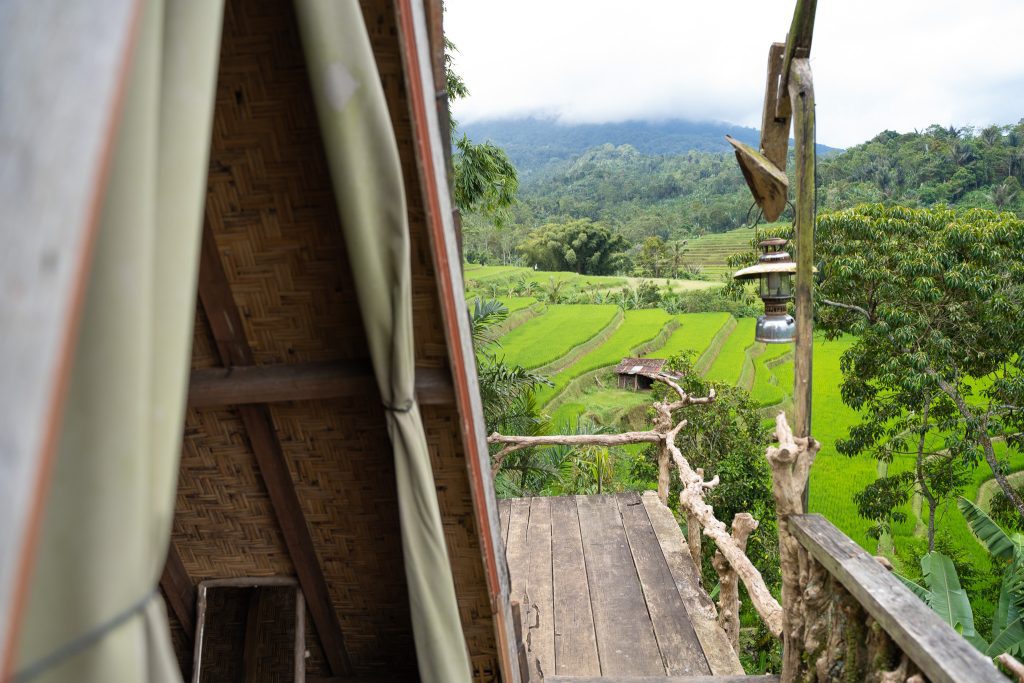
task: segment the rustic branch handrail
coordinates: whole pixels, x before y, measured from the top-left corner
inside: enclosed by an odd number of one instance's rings
[[[686,419],[674,424],[672,412],[687,405],[706,404],[715,400],[715,390],[702,397],[691,396],[669,375],[659,372],[637,373],[668,386],[676,395],[676,400],[653,403],[656,414],[653,429],[646,431],[599,435],[516,436],[493,433],[487,439],[489,444],[503,444],[504,448],[493,456],[493,474],[497,474],[507,454],[523,448],[550,445],[617,445],[646,442],[659,444],[659,498],[664,503],[667,499],[669,458],[675,463],[682,486],[680,505],[688,514],[688,524],[699,526],[706,536],[714,540],[720,554],[744,584],[753,605],[771,633],[781,638],[783,623],[782,607],[769,591],[759,571],[751,562],[724,523],[715,517],[713,509],[704,500],[704,491],[718,485],[718,477],[706,482],[701,471],[692,469],[675,442],[676,435],[687,425]],[[699,556],[695,559],[699,567]]]
[[[822,566],[884,631],[917,668],[933,683],[1006,683],[1006,678],[997,671],[989,659],[979,652],[950,627],[877,561],[821,515],[791,515],[787,521],[791,532],[813,560]]]

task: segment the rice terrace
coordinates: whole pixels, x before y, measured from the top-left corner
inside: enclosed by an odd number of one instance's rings
[[[694,367],[710,382],[747,389],[768,420],[778,409],[787,409],[793,383],[792,347],[784,345],[767,345],[753,341],[754,318],[736,318],[727,313],[687,313],[672,315],[659,308],[624,311],[612,304],[543,304],[539,287],[537,296],[499,296],[514,323],[498,339],[505,362],[544,372],[551,382],[536,394],[558,429],[582,418],[617,427],[632,411],[648,404],[647,398],[616,387],[612,371],[622,358],[632,355],[667,358],[686,353],[694,359]],[[826,340],[820,336],[815,340],[814,397],[816,436],[823,444],[811,476],[810,509],[825,514],[860,544],[875,552],[879,542],[866,534],[871,523],[858,516],[852,496],[837,493],[857,490],[877,476],[876,462],[841,455],[834,450],[835,441],[846,437],[849,427],[856,422],[856,412],[844,405],[839,394],[841,354],[849,347],[850,339]],[[467,264],[466,279],[477,286],[467,291],[467,300],[493,293],[515,292],[516,282],[524,275],[540,286],[551,277],[566,284],[565,292],[601,287],[603,292],[629,286],[625,278],[581,277],[571,273],[536,274],[523,267],[486,268]],[[908,519],[893,531],[898,536],[911,537],[920,526],[919,505],[907,504],[903,510]],[[973,537],[954,508],[943,513],[943,527],[960,539]],[[986,570],[987,557],[980,545],[965,544],[980,570]],[[975,500],[987,478],[981,469],[964,494]],[[1012,472],[1024,468],[1024,456],[999,445],[1000,452],[1010,458]],[[676,281],[669,284],[681,290],[721,286],[705,281]],[[913,464],[908,457],[896,459],[890,468],[905,468]],[[530,316],[516,318],[516,312],[530,311]]]

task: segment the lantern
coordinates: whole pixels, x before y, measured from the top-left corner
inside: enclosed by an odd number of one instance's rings
[[[789,343],[795,341],[795,322],[793,317],[787,314],[787,302],[793,298],[792,283],[792,276],[796,269],[796,265],[789,254],[784,249],[788,241],[780,238],[772,238],[759,243],[762,252],[756,265],[739,270],[734,275],[735,279],[751,279],[758,278],[760,282],[759,294],[765,305],[765,315],[758,317],[755,335],[756,341],[766,343]]]

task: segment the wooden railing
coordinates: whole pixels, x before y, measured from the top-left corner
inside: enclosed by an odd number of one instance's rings
[[[796,538],[802,550],[800,598],[802,603],[802,623],[793,623],[792,635],[787,628],[786,648],[798,649],[804,673],[810,674],[809,680],[874,681],[952,683],[1006,683],[1007,679],[998,672],[990,660],[974,648],[898,580],[887,568],[820,515],[790,515],[787,520],[790,533]]]

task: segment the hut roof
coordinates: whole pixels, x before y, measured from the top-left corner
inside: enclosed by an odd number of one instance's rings
[[[655,374],[661,372],[666,363],[666,359],[648,358],[639,358],[627,357],[622,360],[615,369],[616,373],[621,375],[650,374]]]

